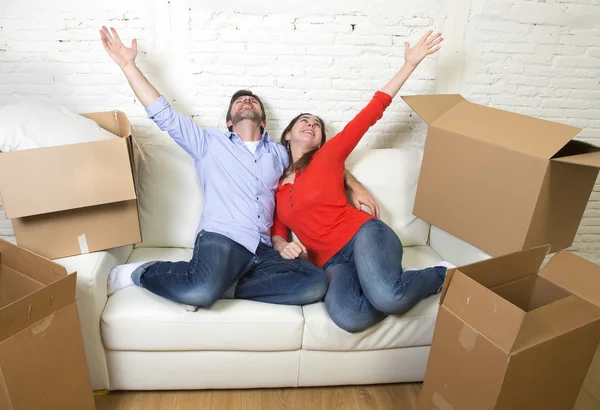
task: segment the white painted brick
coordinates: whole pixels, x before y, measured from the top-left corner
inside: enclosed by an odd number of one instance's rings
[[[366,36],[352,33],[345,35],[335,35],[335,44],[362,45],[371,45],[392,46],[392,36],[388,35],[372,35]]]
[[[550,85],[555,88],[583,89],[591,89],[598,88],[598,79],[577,78],[571,78],[569,79],[554,79],[550,80]]]
[[[423,17],[416,17],[414,18],[406,19],[402,21],[402,25],[409,27],[430,27],[432,24],[432,20],[431,18]]]
[[[530,54],[534,54],[536,51],[536,44],[526,43],[505,43],[491,42],[486,44],[486,49],[493,52],[505,53]]]

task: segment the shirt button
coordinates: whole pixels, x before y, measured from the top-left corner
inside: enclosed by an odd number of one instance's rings
[[[259,197],[256,197],[257,202],[259,199]]]
[[[294,205],[292,202],[291,206],[293,207]]]
[[[255,158],[254,162],[257,163],[257,160]]]
[[[258,215],[259,220],[260,219],[260,215]]]

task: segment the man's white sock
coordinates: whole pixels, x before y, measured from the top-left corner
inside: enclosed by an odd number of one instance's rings
[[[117,266],[111,270],[109,274],[107,286],[109,296],[124,288],[134,285],[134,283],[131,278],[133,271],[143,264],[147,263],[147,261],[143,261],[141,262],[136,262]]]

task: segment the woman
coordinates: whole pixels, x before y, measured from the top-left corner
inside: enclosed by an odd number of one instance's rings
[[[345,195],[343,179],[344,162],[366,131],[381,118],[385,109],[417,66],[427,55],[435,53],[440,47],[441,35],[430,31],[412,48],[405,42],[405,62],[403,67],[380,91],[376,92],[370,103],[338,134],[327,142],[323,120],[311,114],[302,114],[293,119],[283,132],[281,142],[288,150],[291,164],[280,181],[276,195],[277,213],[271,234],[274,247],[284,258],[293,259],[306,252],[311,261],[325,270],[331,282],[325,298],[325,305],[333,321],[344,330],[351,332],[361,331],[382,320],[386,315],[406,312],[427,295],[440,292],[449,264],[443,262],[438,266],[419,270],[402,268],[402,244],[393,231],[380,220],[350,205]],[[288,241],[290,228],[296,234],[303,245]]]

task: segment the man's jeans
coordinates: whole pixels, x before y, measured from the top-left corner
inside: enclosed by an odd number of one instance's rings
[[[278,251],[260,242],[255,255],[236,242],[222,235],[213,232],[201,231],[197,236],[192,260],[188,262],[150,262],[141,266],[132,273],[132,278],[135,284],[165,298],[192,306],[209,307],[224,295],[227,290],[235,284],[235,298],[290,305],[303,305],[321,301],[327,291],[328,281],[323,271],[309,262],[297,259],[293,260],[282,259]]]
[[[398,314],[406,312],[427,296],[438,292],[443,284],[446,272],[445,267],[434,267],[403,272],[402,264],[403,248],[399,239],[392,229],[378,219],[372,219],[364,223],[352,239],[324,265],[324,269],[331,280],[325,300],[325,305],[332,320],[341,328],[349,332],[356,332],[364,330],[384,319],[389,314]]]

